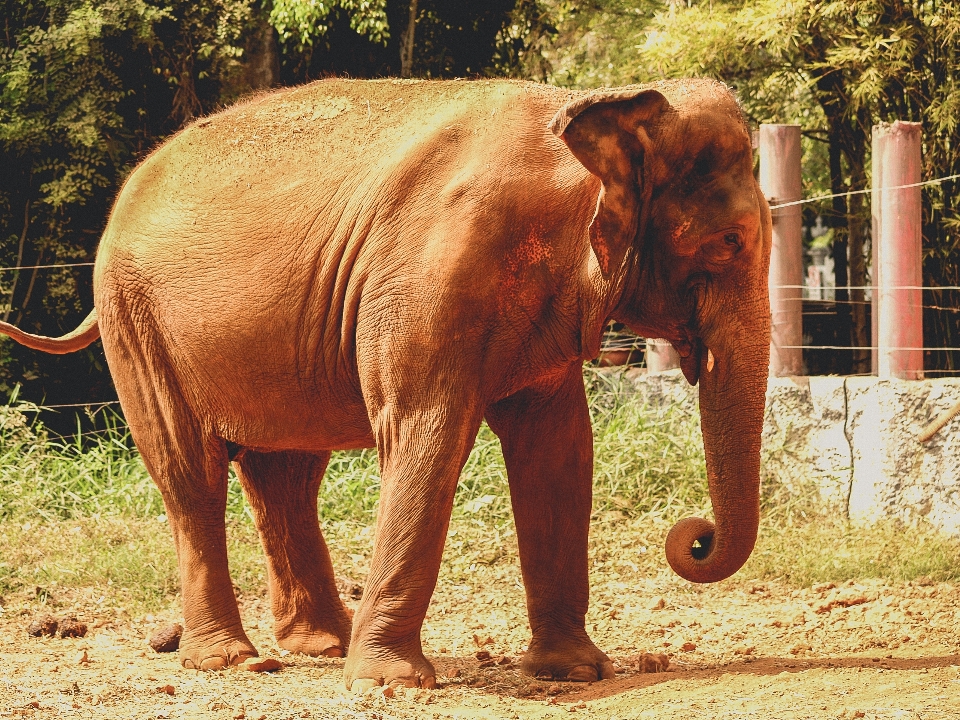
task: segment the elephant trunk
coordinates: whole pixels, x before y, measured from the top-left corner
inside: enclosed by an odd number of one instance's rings
[[[759,492],[760,448],[769,358],[769,314],[765,293],[752,313],[752,322],[742,324],[740,328],[751,327],[751,332],[709,333],[715,337],[704,337],[705,349],[699,362],[700,408],[709,490],[714,510],[715,524],[701,518],[685,518],[673,527],[666,540],[666,558],[676,573],[688,581],[704,583],[722,580],[739,570],[749,557],[756,542],[759,520]],[[748,340],[745,345],[731,347],[730,337]]]

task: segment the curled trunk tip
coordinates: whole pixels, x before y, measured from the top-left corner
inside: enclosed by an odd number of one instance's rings
[[[702,518],[692,517],[681,520],[671,529],[666,541],[665,551],[667,560],[673,570],[681,577],[691,582],[704,583],[721,581],[738,571],[749,557],[755,543],[755,533],[752,541],[744,542],[747,538],[740,538],[736,547],[731,547],[726,543],[718,542],[715,524]]]

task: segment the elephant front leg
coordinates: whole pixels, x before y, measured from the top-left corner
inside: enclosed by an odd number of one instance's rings
[[[388,405],[376,414],[374,425],[380,457],[382,483],[374,551],[368,580],[356,615],[344,673],[346,686],[357,692],[378,684],[401,683],[410,687],[435,687],[435,669],[422,652],[420,630],[436,583],[458,478],[479,428],[480,416],[472,417],[469,407],[459,403],[448,407],[406,412]]]
[[[521,664],[522,672],[538,677],[584,681],[613,678],[615,670],[608,657],[595,646],[585,631],[585,617],[588,607],[588,534],[592,497],[592,433],[580,367],[574,366],[561,387],[548,392],[528,390],[498,403],[487,411],[487,420],[501,441],[508,474],[532,638]]]
[[[317,495],[330,454],[324,453],[318,455],[293,451],[263,453],[245,449],[236,460],[238,475],[253,512],[267,561],[275,635],[281,648],[313,656],[342,657],[346,651],[351,629],[351,621],[337,591],[333,566],[319,526],[317,510]]]

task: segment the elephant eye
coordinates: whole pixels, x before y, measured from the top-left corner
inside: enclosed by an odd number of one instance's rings
[[[737,250],[741,249],[741,245],[740,234],[733,232],[731,232],[724,235],[723,239],[726,244],[733,247]]]

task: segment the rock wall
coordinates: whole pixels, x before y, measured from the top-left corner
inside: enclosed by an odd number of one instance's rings
[[[923,427],[960,398],[960,378],[913,381],[883,380],[873,377],[827,377],[771,378],[768,385],[763,442],[763,481],[780,483],[797,492],[813,483],[822,500],[856,521],[869,521],[884,517],[897,517],[910,524],[921,518],[950,534],[960,535],[960,417],[954,418],[925,445],[916,440]],[[678,370],[651,376],[635,369],[625,375],[650,402],[696,404],[696,390],[687,384]]]

